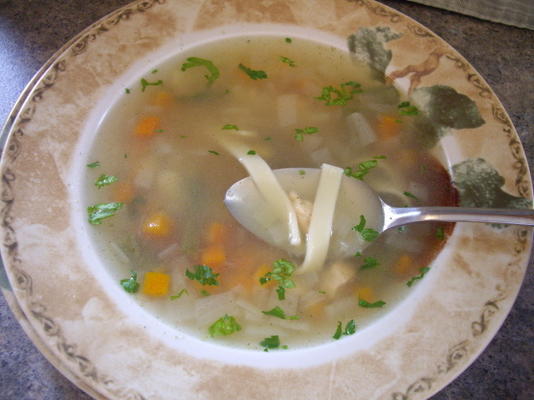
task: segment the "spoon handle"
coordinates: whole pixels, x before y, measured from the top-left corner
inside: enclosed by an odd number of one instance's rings
[[[480,208],[444,207],[424,207],[398,208],[390,207],[384,204],[384,230],[394,227],[416,222],[429,221],[464,222],[474,222],[508,224],[534,226],[534,209],[502,209]]]

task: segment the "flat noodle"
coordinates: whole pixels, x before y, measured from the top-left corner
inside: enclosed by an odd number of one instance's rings
[[[323,164],[314,202],[310,225],[307,235],[306,252],[304,261],[297,273],[302,273],[319,270],[323,265],[328,252],[332,231],[333,219],[342,178],[343,176],[343,169],[327,164]]]

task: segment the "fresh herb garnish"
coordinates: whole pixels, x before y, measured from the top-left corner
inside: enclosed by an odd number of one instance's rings
[[[381,300],[371,303],[365,300],[360,298],[358,302],[359,306],[363,307],[364,308],[379,308],[383,307],[386,303],[385,302]]]
[[[299,170],[299,175],[305,175],[306,173],[306,171],[304,170]]]
[[[359,251],[357,251],[354,256],[357,257],[361,257],[362,255],[363,254]]]
[[[101,188],[104,186],[109,185],[113,183],[118,181],[118,178],[114,176],[110,176],[103,174],[97,178],[97,179],[94,184],[96,187]]]
[[[262,346],[263,347],[265,352],[267,352],[271,349],[279,349],[277,348],[287,349],[288,347],[287,345],[281,346],[280,345],[280,340],[278,335],[274,335],[266,338],[260,342],[260,346]]]
[[[200,294],[205,297],[212,295],[207,291],[203,289],[203,290],[200,291]]]
[[[407,226],[405,225],[401,225],[403,226],[400,226],[396,229],[400,232],[405,232],[407,230]]]
[[[145,79],[146,78],[141,78],[140,84],[141,83],[142,92],[144,92],[148,86],[159,86],[163,84],[163,80],[159,80],[155,82],[150,82]]]
[[[112,202],[108,203],[102,203],[96,204],[87,208],[88,214],[88,222],[94,225],[98,225],[102,223],[102,220],[110,217],[114,215],[118,210],[122,208],[123,204],[122,202]]]
[[[297,141],[303,141],[304,139],[304,135],[310,135],[319,132],[319,129],[316,127],[306,127],[304,128],[296,128],[295,130],[295,134],[294,136]]]
[[[226,130],[237,130],[235,131],[239,130],[238,126],[233,124],[228,124],[224,125],[221,129]]]
[[[282,319],[295,320],[300,319],[300,317],[296,315],[292,316],[287,316],[285,313],[283,309],[278,306],[277,306],[272,309],[268,311],[262,311],[263,314],[273,316]]]
[[[377,259],[372,257],[365,257],[364,260],[364,265],[363,263],[360,267],[360,270],[364,270],[373,268],[379,265],[380,265]]]
[[[354,334],[356,331],[356,324],[354,320],[350,320],[346,325],[344,330],[343,330],[341,321],[338,321],[335,333],[332,337],[336,340],[340,339],[342,335],[348,336]]]
[[[192,280],[195,280],[199,282],[203,285],[218,286],[219,282],[217,281],[218,273],[214,273],[210,266],[203,265],[197,265],[193,267],[195,272],[191,272],[187,269],[185,272],[185,276]]]
[[[247,153],[247,155],[256,155],[256,151],[254,150],[249,150]]]
[[[158,71],[158,69],[154,69],[150,72],[153,74],[157,73]]]
[[[188,295],[188,293],[187,289],[183,288],[185,289],[180,290],[176,295],[172,295],[170,296],[170,300],[174,300],[178,299],[182,297],[183,294]]]
[[[213,323],[208,329],[209,333],[211,337],[222,336],[227,336],[231,334],[241,330],[241,327],[233,316],[230,316],[226,314],[225,315]]]
[[[89,168],[95,168],[100,166],[100,162],[99,161],[95,161],[95,162],[90,163],[86,165]]]
[[[444,240],[445,238],[445,233],[443,227],[438,227],[436,230],[435,234],[436,238],[440,240]]]
[[[268,78],[268,77],[265,71],[259,70],[255,70],[251,69],[240,63],[239,65],[239,69],[240,69],[246,73],[251,79],[255,80],[264,79]]]
[[[372,241],[376,239],[379,235],[379,232],[373,229],[369,228],[365,228],[366,222],[366,218],[362,215],[360,215],[360,220],[358,224],[358,225],[353,226],[352,230],[353,230],[360,233],[362,237],[365,241]]]
[[[354,171],[352,167],[346,167],[344,170],[344,174],[351,177],[361,180],[369,173],[371,169],[375,168],[378,164],[378,160],[387,158],[384,156],[375,156],[370,160],[362,162],[358,165],[358,169]]]
[[[215,155],[220,155],[220,153],[216,151],[212,150],[208,150],[208,153]]]
[[[131,293],[135,293],[137,292],[139,288],[139,284],[137,281],[137,272],[133,271],[130,271],[130,278],[120,280],[120,284],[126,292]]]
[[[267,272],[263,277],[260,277],[259,281],[262,285],[274,280],[279,282],[279,285],[277,289],[278,299],[283,301],[285,298],[285,289],[288,289],[296,287],[295,282],[290,278],[295,270],[295,266],[291,262],[284,259],[278,259],[273,264],[273,269],[271,272]]]
[[[125,92],[126,94],[130,94],[131,92],[129,88],[125,88]]]
[[[418,200],[417,196],[416,196],[410,192],[406,191],[404,191],[403,194],[407,197],[411,198],[415,200]]]
[[[279,300],[285,300],[285,288],[282,286],[278,286],[276,290],[277,294]]]
[[[280,60],[284,63],[288,64],[291,67],[295,67],[296,65],[294,61],[289,58],[282,56],[280,56]]]
[[[219,69],[209,60],[197,57],[188,57],[185,63],[183,63],[181,67],[181,71],[185,71],[190,68],[196,67],[200,67],[200,66],[204,67],[208,70],[208,74],[204,75],[208,82],[208,86],[211,86],[213,83],[220,75]]]
[[[339,89],[333,86],[327,86],[322,89],[321,96],[315,98],[325,102],[325,105],[344,105],[353,98],[354,94],[362,92],[360,84],[353,81],[349,81],[339,85]]]
[[[270,137],[265,137],[264,140],[266,141],[270,141],[273,139]]]
[[[288,37],[286,37],[285,40],[286,43],[292,43],[292,39]]]
[[[424,267],[420,269],[420,274],[417,275],[411,278],[406,284],[409,288],[410,287],[418,280],[421,280],[430,269],[429,267]]]
[[[318,293],[321,294],[325,295],[326,293],[327,292],[323,290],[319,290]]]
[[[417,107],[413,105],[411,105],[409,101],[404,101],[406,102],[402,102],[398,105],[399,113],[399,114],[404,115],[410,116],[413,115],[418,115],[419,111]]]

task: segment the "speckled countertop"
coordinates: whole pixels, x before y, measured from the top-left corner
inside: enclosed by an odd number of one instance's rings
[[[534,164],[534,134],[531,129],[534,124],[534,75],[532,71],[534,64],[534,32],[483,21],[412,3],[396,0],[383,0],[382,2],[401,11],[427,26],[447,41],[472,63],[493,88],[509,113],[525,147],[531,170]],[[128,0],[73,0],[67,1],[45,0],[0,0],[0,122],[5,120],[18,95],[40,66],[69,39],[102,16],[129,2]],[[525,281],[513,309],[500,331],[480,357],[461,376],[431,399],[436,400],[454,399],[525,400],[534,398],[534,354],[532,345],[534,341],[534,268],[531,260]],[[90,398],[63,377],[35,348],[19,326],[0,295],[0,399],[34,400],[71,399],[86,399]]]

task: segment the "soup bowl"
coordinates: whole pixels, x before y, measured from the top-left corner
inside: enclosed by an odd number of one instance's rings
[[[412,293],[375,322],[345,339],[288,351],[266,352],[241,349],[197,338],[167,324],[135,303],[108,272],[106,256],[98,253],[89,233],[83,187],[87,159],[101,120],[129,86],[172,55],[221,38],[249,35],[270,35],[313,40],[350,51],[381,72],[401,90],[419,99],[421,108],[436,127],[436,144],[444,150],[439,160],[450,173],[458,191],[460,205],[483,207],[530,207],[532,187],[525,158],[516,132],[501,104],[487,84],[461,56],[430,31],[397,12],[370,1],[265,2],[229,1],[139,1],[111,14],[76,37],[42,69],[18,103],[8,126],[8,136],[2,159],[2,257],[12,289],[11,303],[35,344],[71,381],[96,398],[183,398],[251,397],[261,399],[284,398],[417,399],[429,397],[463,371],[487,345],[510,309],[521,284],[531,248],[531,233],[525,228],[459,223],[431,265],[431,272],[414,289]]]

